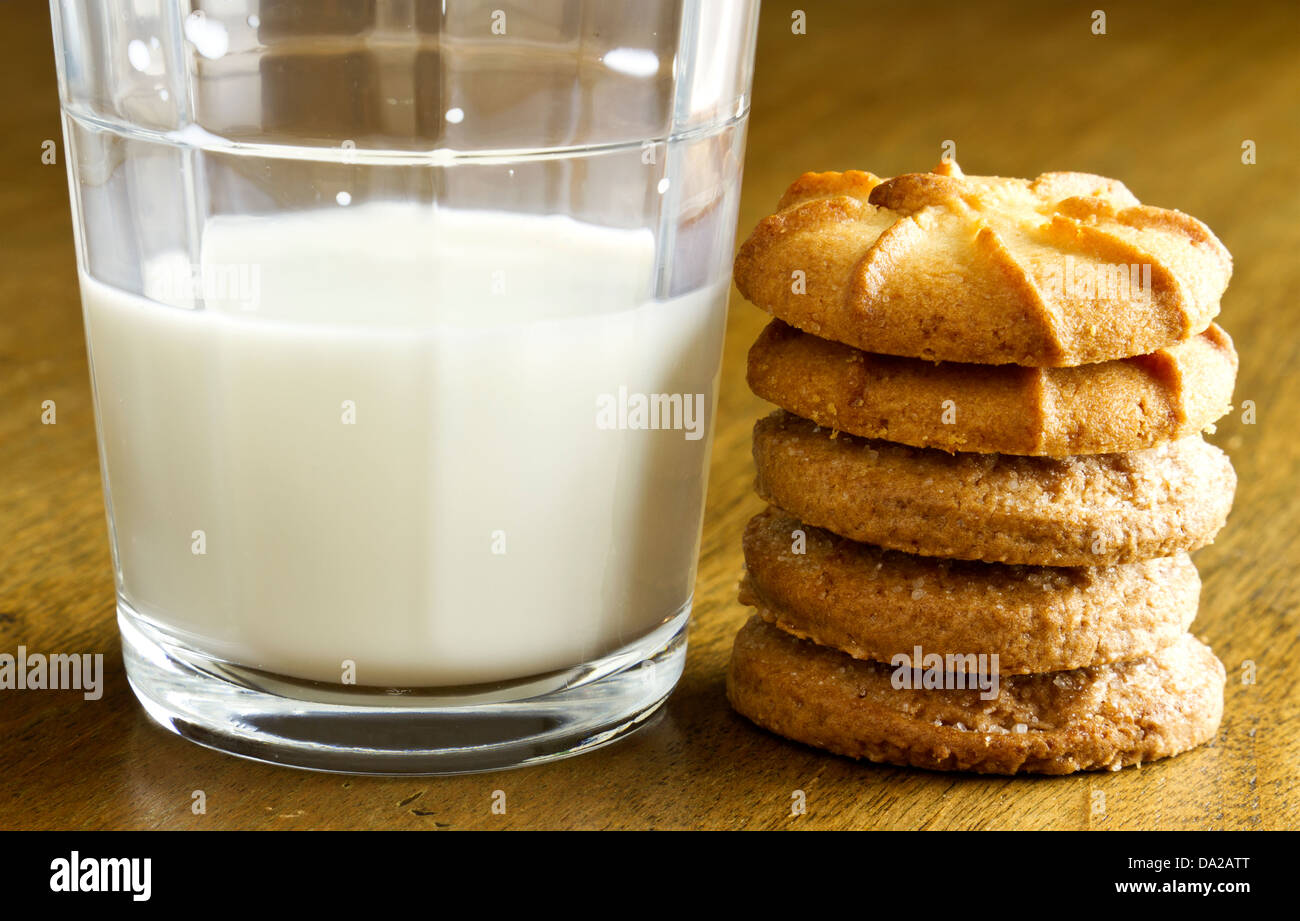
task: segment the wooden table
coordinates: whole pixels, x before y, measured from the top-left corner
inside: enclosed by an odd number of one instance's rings
[[[679,688],[651,727],[599,752],[537,768],[447,779],[371,779],[306,773],[229,758],[173,737],[152,724],[132,697],[122,671],[76,279],[50,41],[43,3],[0,4],[0,85],[7,86],[0,201],[0,312],[0,652],[28,647],[105,653],[107,691],[99,702],[84,702],[78,692],[0,692],[0,828],[997,828],[1268,828],[1296,826],[1300,799],[1299,645],[1300,521],[1296,471],[1300,452],[1300,309],[1300,216],[1297,22],[1288,3],[1111,8],[1105,36],[1092,34],[1091,6],[1074,4],[807,3],[807,35],[792,34],[790,9],[769,2],[761,28],[740,237],[773,205],[786,184],[805,169],[866,168],[882,175],[930,168],[951,139],[967,172],[1030,176],[1046,170],[1077,169],[1119,177],[1144,201],[1185,210],[1207,221],[1236,255],[1236,273],[1221,314],[1242,355],[1237,401],[1254,400],[1259,421],[1243,425],[1239,411],[1225,419],[1214,439],[1232,453],[1240,479],[1235,513],[1217,543],[1196,555],[1206,584],[1196,632],[1210,642],[1229,668],[1225,718],[1215,743],[1176,759],[1114,774],[1011,779],[952,776],[853,763],[780,740],[734,716],[723,699],[723,674],[731,638],[748,614],[735,600],[743,524],[761,506],[751,490],[750,426],[767,409],[743,385],[744,352],[765,321],[759,311],[733,298],[688,668]],[[808,814],[790,816],[794,790],[806,791]],[[45,139],[58,140],[59,163],[41,163]],[[506,790],[508,813],[492,815],[491,793]],[[205,790],[207,814],[191,814],[191,792]],[[57,404],[57,425],[40,424],[45,399]],[[1256,141],[1258,164],[1242,164],[1242,143]],[[1257,663],[1258,683],[1241,683],[1245,660]],[[1094,815],[1097,791],[1105,794],[1105,814]]]

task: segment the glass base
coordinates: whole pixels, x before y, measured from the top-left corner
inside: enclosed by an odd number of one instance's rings
[[[657,710],[675,686],[684,668],[690,605],[641,640],[595,662],[518,682],[449,689],[394,689],[339,686],[287,678],[233,665],[186,647],[119,599],[118,612],[126,671],[132,689],[150,716],[165,728],[206,747],[258,761],[329,772],[395,775],[457,774],[510,768],[579,754],[610,743],[635,730]]]

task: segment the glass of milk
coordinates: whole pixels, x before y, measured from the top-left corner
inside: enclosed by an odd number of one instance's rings
[[[328,770],[402,774],[488,770],[572,754],[615,740],[646,720],[672,690],[683,667],[706,484],[749,98],[757,1],[437,0],[55,0],[51,3],[80,278],[124,658],[133,691],[156,722],[201,744],[264,761]]]

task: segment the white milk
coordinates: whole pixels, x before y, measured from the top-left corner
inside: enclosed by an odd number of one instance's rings
[[[120,590],[128,605],[202,651],[276,673],[338,683],[349,659],[363,685],[456,685],[521,677],[592,660],[646,634],[688,604],[693,586],[727,289],[725,282],[673,301],[650,301],[654,241],[649,232],[600,229],[564,218],[442,212],[391,203],[268,218],[218,218],[206,226],[202,255],[212,298],[199,310],[185,292],[186,256],[155,260],[146,269],[146,290],[170,307],[81,278]],[[704,394],[696,431],[601,428],[596,410],[622,387],[628,393]]]

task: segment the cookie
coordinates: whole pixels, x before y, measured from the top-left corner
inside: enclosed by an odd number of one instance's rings
[[[1222,715],[1225,669],[1209,648],[1188,634],[1153,656],[1129,662],[1054,673],[1001,677],[992,700],[981,689],[896,689],[893,667],[859,660],[792,636],[754,616],[735,640],[727,677],[727,695],[733,707],[752,722],[787,738],[850,757],[903,766],[997,774],[1065,774],[1077,771],[1120,768],[1178,754],[1213,739]]]
[[[869,353],[805,333],[776,320],[765,329],[749,352],[747,381],[755,394],[816,423],[854,434],[916,446],[956,451],[1054,456],[1132,451],[1201,432],[1229,410],[1238,360],[1228,335],[1215,325],[1191,339],[1149,355],[1078,367],[1045,369],[932,362]]]
[[[763,310],[807,332],[876,353],[958,362],[1056,367],[1095,363],[1158,351],[1205,329],[1216,314],[1233,267],[1229,252],[1203,223],[1181,212],[1142,205],[1119,181],[1082,173],[1046,173],[1033,180],[964,176],[954,162],[927,173],[905,174],[885,181],[865,172],[804,174],[782,197],[776,213],[762,220],[740,249],[733,270],[740,293]]]
[[[914,646],[945,656],[997,656],[998,670],[1004,675],[1065,670],[1142,658],[1176,642],[1196,616],[1200,585],[1196,568],[1186,554],[1109,567],[1031,567],[916,556],[852,541],[802,523],[780,509],[770,508],[751,519],[743,536],[746,573],[740,592],[740,603],[756,607],[760,616],[789,633],[859,658],[888,663],[899,652],[911,656]]]
[[[806,522],[854,540],[921,555],[1044,566],[1102,566],[1172,555],[1208,544],[1226,520],[1235,488],[1236,476],[1225,454],[1196,435],[1137,452],[1057,458],[943,452],[838,434],[780,410],[756,422],[753,440],[757,495]]]

